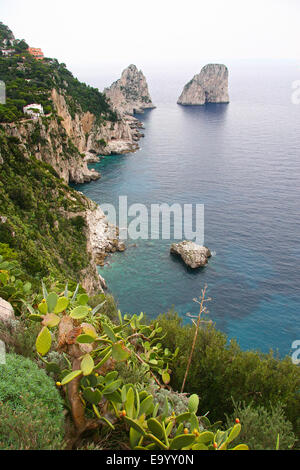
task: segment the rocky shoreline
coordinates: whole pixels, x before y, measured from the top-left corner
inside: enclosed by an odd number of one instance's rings
[[[81,216],[85,220],[86,249],[90,258],[88,266],[80,273],[81,283],[82,285],[90,295],[99,292],[103,292],[107,287],[105,279],[98,273],[97,266],[104,266],[106,258],[111,254],[118,251],[122,252],[126,250],[125,243],[119,239],[119,231],[118,227],[110,223],[99,205],[94,202],[78,191],[81,201],[86,209],[80,212],[67,212],[63,214],[68,218]]]
[[[136,66],[131,65],[123,71],[121,79],[112,84],[110,88],[105,89],[104,92],[110,101],[113,108],[117,113],[124,129],[114,134],[110,134],[104,131],[95,137],[92,126],[89,130],[84,160],[86,166],[90,163],[96,163],[100,160],[98,155],[123,154],[135,151],[139,149],[138,141],[145,135],[140,130],[144,128],[142,122],[132,115],[137,112],[142,112],[146,109],[155,108],[150,97],[146,80],[142,72],[137,70]],[[109,253],[121,252],[126,250],[125,243],[120,241],[118,228],[109,223],[100,207],[90,201],[90,207],[85,213],[87,241],[87,250],[91,255],[91,264],[92,276],[86,270],[83,274],[83,285],[88,291],[99,289],[103,291],[107,286],[105,280],[97,271],[97,266],[105,266],[105,260]],[[91,180],[98,178],[102,175],[89,169]],[[94,144],[102,139],[106,142],[100,149]],[[95,278],[95,270],[97,274],[97,282],[95,286],[91,280]],[[65,111],[63,106],[60,112]]]

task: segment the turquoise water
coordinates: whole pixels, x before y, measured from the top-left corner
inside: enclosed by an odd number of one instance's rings
[[[210,317],[222,331],[237,339],[244,349],[252,348],[268,351],[271,347],[283,354],[290,353],[292,341],[300,339],[299,315],[300,309],[300,243],[299,201],[300,191],[300,134],[299,130],[300,106],[291,104],[291,83],[300,77],[296,66],[272,63],[263,67],[232,67],[230,77],[230,104],[199,107],[180,107],[175,102],[185,81],[179,73],[176,78],[156,73],[148,77],[156,109],[139,116],[145,126],[145,138],[140,141],[141,150],[133,154],[104,157],[98,164],[92,165],[103,174],[99,181],[76,187],[98,203],[112,203],[117,206],[119,195],[128,195],[128,204],[143,203],[148,207],[153,203],[205,204],[205,243],[214,253],[207,267],[195,271],[185,267],[182,262],[169,254],[170,240],[128,240],[127,252],[114,254],[108,260],[109,264],[100,270],[123,312],[145,312],[152,317],[173,307],[184,317],[187,312],[195,313],[198,307],[193,301],[206,283],[211,300],[209,304]]]

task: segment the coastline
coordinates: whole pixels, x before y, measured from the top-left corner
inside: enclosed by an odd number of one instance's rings
[[[76,191],[88,201],[89,208],[82,214],[86,220],[87,251],[91,257],[90,265],[81,273],[82,277],[82,286],[90,293],[99,290],[103,293],[107,286],[105,278],[100,275],[97,268],[104,265],[104,260],[109,254],[113,254],[117,252],[122,252],[126,250],[125,243],[119,240],[119,228],[108,221],[100,205],[85,196],[78,190]],[[132,130],[134,143],[120,140],[118,141],[112,141],[101,155],[125,154],[134,152],[140,149],[138,142],[144,135],[138,129],[144,129],[143,123],[133,116],[126,115],[124,119],[129,125]],[[86,164],[99,162],[100,156],[92,152],[87,152],[84,159]],[[100,175],[97,179],[101,178],[101,174],[92,169],[91,173]],[[91,182],[92,180],[82,182]]]

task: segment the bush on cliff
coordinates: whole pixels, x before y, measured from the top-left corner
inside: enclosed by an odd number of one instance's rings
[[[263,406],[268,410],[277,405],[283,405],[286,418],[292,422],[294,430],[299,436],[300,426],[300,396],[299,392],[300,384],[300,369],[292,363],[289,357],[282,360],[274,356],[272,352],[265,354],[253,351],[242,351],[235,341],[228,343],[226,335],[219,331],[211,325],[200,329],[185,389],[191,393],[199,393],[201,413],[210,412],[209,416],[214,420],[224,420],[224,414],[232,414],[234,410],[232,399],[256,406]],[[180,390],[183,381],[194,333],[194,326],[182,324],[182,320],[175,312],[170,312],[157,318],[158,322],[166,333],[166,337],[162,340],[164,347],[170,348],[179,347],[180,352],[173,366],[172,385],[175,390]]]
[[[107,120],[113,122],[117,121],[117,115],[112,109],[104,94],[97,89],[87,85],[81,82],[73,76],[71,72],[67,70],[65,64],[61,64],[55,59],[46,59],[42,61],[38,61],[32,57],[29,53],[19,50],[11,57],[0,57],[0,66],[1,74],[0,79],[5,82],[7,99],[5,105],[0,106],[0,122],[9,122],[24,118],[23,111],[23,107],[28,104],[37,103],[42,105],[46,114],[55,111],[53,105],[51,98],[51,93],[52,89],[57,89],[60,93],[64,94],[71,115],[74,119],[76,112],[92,112],[98,119]]]
[[[78,192],[70,188],[56,176],[54,170],[49,165],[34,158],[26,158],[14,139],[10,139],[0,132],[0,152],[3,162],[0,166],[0,198],[1,216],[5,216],[0,222],[0,242],[9,244],[18,255],[22,267],[31,278],[53,275],[58,279],[72,278],[77,280],[81,270],[87,267],[89,260],[86,247],[86,238],[84,230],[84,220],[79,216],[69,217],[68,213],[82,212],[85,208],[85,202]]]
[[[0,366],[0,449],[37,449],[51,449],[60,448],[64,432],[63,403],[52,379],[34,363],[29,359],[13,354],[6,354],[6,363]]]
[[[286,418],[283,408],[279,405],[273,406],[268,410],[261,406],[254,408],[251,404],[247,405],[239,403],[233,403],[234,407],[234,411],[232,415],[226,419],[225,427],[229,427],[233,425],[237,416],[238,416],[242,424],[242,429],[240,434],[237,439],[237,444],[247,442],[249,446],[250,450],[275,450],[277,445],[277,436],[279,436],[279,450],[288,450],[292,448],[296,441],[292,425]]]

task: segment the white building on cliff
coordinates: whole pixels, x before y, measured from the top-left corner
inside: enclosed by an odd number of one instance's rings
[[[36,119],[39,117],[44,115],[44,112],[43,107],[41,104],[37,104],[33,103],[28,105],[23,108],[23,113],[30,116],[34,119]]]

